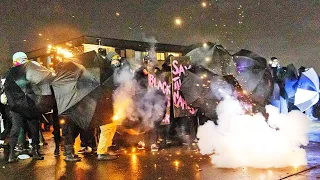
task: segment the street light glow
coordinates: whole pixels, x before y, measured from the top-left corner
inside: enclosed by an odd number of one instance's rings
[[[180,18],[176,18],[175,20],[175,24],[179,26],[182,24],[182,20]]]

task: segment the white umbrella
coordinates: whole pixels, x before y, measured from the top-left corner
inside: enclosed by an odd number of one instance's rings
[[[294,105],[295,105],[302,111],[304,111],[308,109],[318,102],[319,98],[319,78],[317,74],[313,68],[311,68],[304,72],[303,72],[298,82],[298,86],[297,91],[295,95],[295,100]]]

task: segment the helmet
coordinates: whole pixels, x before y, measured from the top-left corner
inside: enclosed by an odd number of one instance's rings
[[[21,65],[19,64],[24,64],[27,60],[27,55],[23,52],[17,52],[13,55],[12,59],[13,61],[13,65],[16,66]]]

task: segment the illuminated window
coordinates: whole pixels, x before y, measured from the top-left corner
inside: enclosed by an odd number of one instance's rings
[[[157,60],[165,60],[165,56],[164,53],[156,53],[157,55]]]

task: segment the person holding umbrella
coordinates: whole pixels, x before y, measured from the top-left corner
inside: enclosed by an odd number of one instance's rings
[[[12,118],[12,125],[10,133],[10,149],[8,162],[13,162],[17,160],[15,156],[14,148],[17,143],[19,134],[21,127],[26,123],[30,130],[32,141],[32,151],[33,159],[38,160],[42,160],[44,159],[39,152],[39,115],[42,113],[38,113],[34,100],[38,97],[33,90],[34,84],[33,86],[31,81],[41,76],[36,69],[41,68],[45,68],[36,63],[32,62],[28,62],[27,55],[23,52],[18,52],[13,55],[13,67],[8,70],[6,80],[4,86],[4,91],[6,95],[8,100],[8,104],[11,108],[10,114]],[[51,74],[48,70],[46,75]]]

